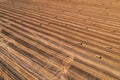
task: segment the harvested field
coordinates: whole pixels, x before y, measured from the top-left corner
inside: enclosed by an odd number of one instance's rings
[[[120,80],[120,0],[104,0],[106,1],[100,0],[63,0],[1,0],[0,3],[0,80]]]

